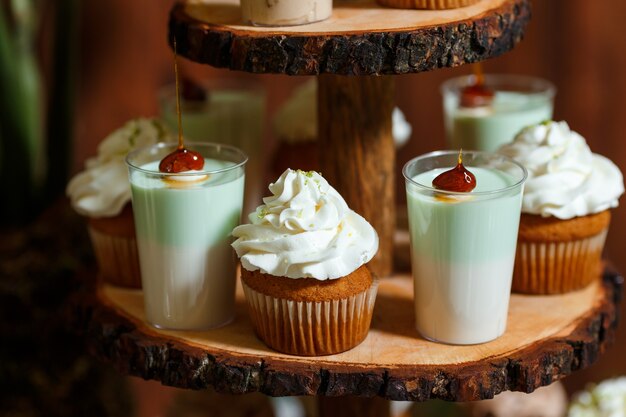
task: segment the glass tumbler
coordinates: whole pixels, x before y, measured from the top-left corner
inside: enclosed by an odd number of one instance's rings
[[[127,155],[145,308],[146,320],[155,327],[171,329],[200,330],[221,326],[229,322],[234,316],[235,274],[235,260],[232,250],[230,233],[240,220],[243,202],[246,155],[235,147],[210,143],[188,143],[188,148],[201,153],[205,161],[203,170],[182,172],[176,174],[159,172],[158,165],[162,158],[176,149],[177,144],[162,143],[135,151]]]
[[[463,154],[464,166],[476,176],[476,188],[470,192],[443,191],[432,187],[433,178],[457,165],[458,151],[439,151],[420,156],[409,161],[403,168],[406,185],[411,252],[411,261],[414,284],[416,328],[422,336],[430,340],[451,344],[475,344],[491,341],[505,332],[521,208],[523,187],[527,174],[523,166],[504,156],[483,152],[468,152]]]
[[[552,118],[554,97],[556,89],[553,84],[546,80],[527,76],[496,74],[487,74],[484,78],[486,87],[490,88],[494,93],[493,99],[486,104],[474,107],[466,107],[462,105],[461,95],[464,88],[475,84],[475,75],[459,77],[448,80],[442,84],[441,89],[443,97],[444,121],[448,148],[456,150],[460,149],[490,151],[495,151],[502,145],[512,141],[516,134],[523,128]]]

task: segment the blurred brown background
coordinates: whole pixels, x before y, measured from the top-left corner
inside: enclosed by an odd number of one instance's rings
[[[626,13],[626,4],[621,2],[593,2],[582,0],[534,1],[533,15],[525,40],[512,52],[485,63],[485,71],[527,74],[546,78],[554,82],[558,89],[555,106],[555,119],[568,121],[571,127],[585,137],[593,151],[610,157],[622,170],[626,170],[626,126],[624,110],[626,103],[626,40],[623,35],[623,17]],[[74,164],[73,172],[82,169],[84,159],[94,154],[98,143],[105,135],[131,118],[158,114],[157,91],[159,87],[173,81],[172,54],[166,43],[168,12],[174,1],[134,0],[83,1],[81,56]],[[398,153],[398,170],[409,159],[419,154],[444,147],[444,140],[441,99],[438,89],[443,80],[470,72],[467,67],[397,77],[397,102],[414,128],[410,143]],[[303,82],[303,78],[267,75],[257,76],[214,69],[183,60],[183,72],[197,79],[216,77],[256,79],[266,87],[268,101],[267,112],[268,121],[296,84]],[[622,326],[613,348],[592,368],[567,380],[570,389],[578,389],[589,381],[626,373],[626,326]],[[621,272],[626,271],[626,244],[622,237],[626,232],[626,200],[622,200],[622,207],[615,210],[607,247],[607,256]],[[270,149],[274,140],[268,128],[265,148]],[[403,184],[398,176],[398,190],[403,194]]]

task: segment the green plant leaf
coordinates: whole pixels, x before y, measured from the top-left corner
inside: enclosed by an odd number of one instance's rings
[[[17,224],[29,219],[37,205],[36,196],[39,190],[40,171],[43,145],[42,134],[41,99],[41,84],[33,44],[35,29],[29,26],[33,21],[34,12],[24,7],[34,3],[21,1],[11,2],[19,7],[20,15],[11,15],[11,25],[5,9],[0,6],[0,91],[4,91],[0,99],[0,181],[3,185],[5,194],[10,196],[11,204],[0,204],[0,223]]]

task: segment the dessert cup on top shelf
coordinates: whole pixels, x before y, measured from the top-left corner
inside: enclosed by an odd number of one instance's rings
[[[479,100],[464,96],[464,92],[468,93],[467,88],[477,86],[477,77],[473,75],[459,77],[448,80],[441,85],[441,92],[443,97],[444,119],[448,147],[453,150],[464,149],[494,152],[502,145],[510,142],[521,129],[531,124],[543,122],[552,118],[554,97],[556,89],[552,83],[543,79],[526,76],[503,74],[486,74],[484,78],[484,84],[479,85],[486,92],[491,92],[492,96],[484,96]]]
[[[130,153],[126,159],[130,177],[146,317],[147,321],[156,327],[171,329],[200,330],[221,326],[229,322],[234,314],[236,267],[231,247],[230,231],[239,223],[243,203],[245,154],[236,148],[226,145],[207,143],[187,143],[188,149],[199,153],[204,159],[202,169],[172,173],[160,172],[159,161],[178,148],[176,143],[161,143]]]
[[[348,350],[359,344],[368,335],[378,284],[365,265],[378,250],[378,237],[374,229],[360,215],[349,209],[342,197],[316,172],[295,171],[288,169],[269,187],[272,195],[263,199],[264,203],[248,216],[251,223],[236,227],[232,233],[237,239],[233,244],[242,265],[242,283],[254,329],[258,337],[272,349],[291,354],[307,356],[328,355]]]
[[[333,5],[332,0],[240,0],[242,16],[243,20],[247,23],[257,26],[294,26],[317,22],[328,19],[332,14]]]
[[[524,168],[511,159],[497,154],[481,152],[468,152],[463,154],[463,164],[475,177],[475,189],[452,191],[435,187],[435,179],[458,164],[459,152],[443,151],[423,155],[408,162],[403,169],[406,185],[414,292],[416,325],[420,334],[429,340],[462,345],[488,342],[502,335],[506,329],[507,317],[523,188],[527,173]],[[460,174],[463,179],[469,174]]]
[[[99,275],[106,283],[124,287],[141,288],[141,282],[133,216],[131,204],[131,191],[124,159],[127,153],[142,146],[147,146],[169,138],[169,133],[162,123],[155,119],[136,119],[128,122],[105,138],[99,146],[97,156],[86,161],[86,169],[71,179],[66,190],[74,210],[87,218],[88,228],[99,270]]]
[[[583,137],[570,129],[566,122],[549,121],[527,127],[518,134],[513,142],[500,148],[499,153],[512,157],[527,168],[529,175],[523,198],[522,213],[513,282],[513,291],[532,294],[556,294],[580,289],[601,277],[601,257],[610,221],[610,208],[618,206],[618,199],[624,190],[622,174],[615,164],[603,156],[592,153]]]

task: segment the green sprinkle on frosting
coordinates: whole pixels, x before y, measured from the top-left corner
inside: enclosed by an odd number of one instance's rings
[[[265,207],[264,207],[257,213],[257,217],[260,219],[262,219],[266,217],[269,212],[267,208]]]
[[[315,173],[315,171],[305,171],[298,169],[296,172],[309,178],[312,178]]]

